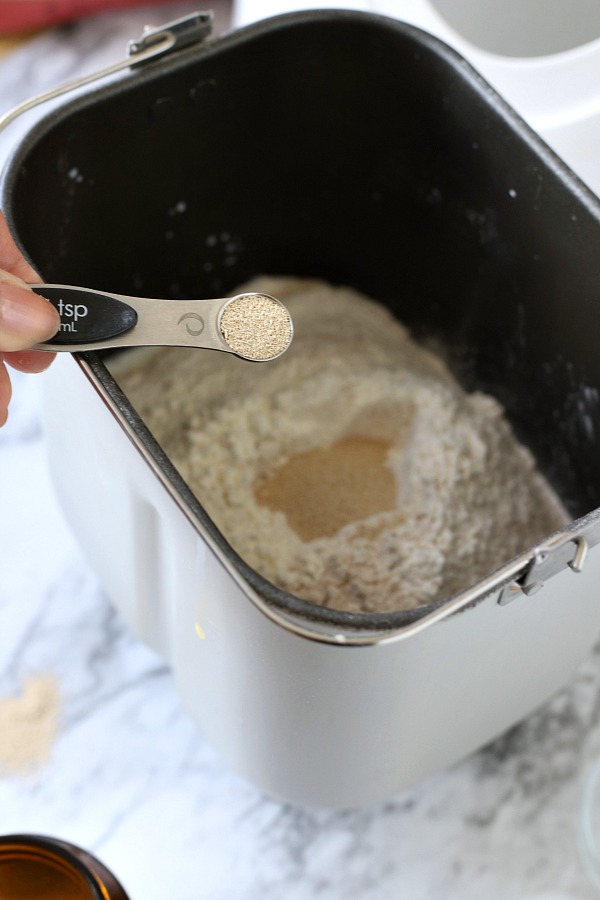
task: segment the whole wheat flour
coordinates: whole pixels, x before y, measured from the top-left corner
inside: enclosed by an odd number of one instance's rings
[[[141,357],[118,377],[130,399],[223,534],[244,560],[277,586],[321,605],[350,611],[377,612],[413,608],[462,590],[566,523],[568,515],[537,469],[531,453],[517,442],[498,402],[483,393],[468,394],[457,384],[441,359],[417,344],[386,309],[352,290],[300,279],[259,278],[242,290],[266,292],[284,301],[292,316],[296,333],[291,347],[281,359],[265,364],[246,363],[226,355],[166,348]]]

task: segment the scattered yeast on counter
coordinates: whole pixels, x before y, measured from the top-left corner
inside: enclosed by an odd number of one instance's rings
[[[57,681],[53,676],[40,674],[28,678],[23,684],[21,694],[0,698],[0,776],[17,775],[26,775],[48,761],[57,734],[60,699]]]
[[[115,377],[224,536],[246,562],[278,587],[323,606],[355,612],[382,612],[419,607],[464,589],[568,522],[568,512],[537,469],[533,455],[517,441],[499,403],[487,394],[464,392],[440,357],[416,342],[386,308],[352,290],[313,280],[263,277],[240,289],[274,295],[284,302],[294,321],[294,342],[282,358],[258,367],[229,356],[169,348],[125,356]]]

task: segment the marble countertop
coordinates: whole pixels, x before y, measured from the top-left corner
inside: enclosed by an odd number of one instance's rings
[[[0,778],[0,833],[33,832],[63,837],[94,852],[116,873],[134,900],[314,900],[481,900],[592,900],[600,894],[585,870],[577,844],[582,790],[600,754],[600,652],[584,661],[572,682],[540,711],[484,750],[374,809],[338,812],[308,810],[274,802],[232,774],[210,748],[180,703],[170,672],[161,659],[132,636],[109,603],[64,520],[49,479],[40,422],[39,376],[15,376],[10,421],[0,433],[0,699],[18,693],[31,676],[52,674],[60,690],[59,728],[47,761],[34,771]],[[121,58],[128,38],[137,36],[148,18],[159,23],[194,7],[186,2],[114,13],[44,33],[0,60],[0,112],[41,90]],[[1,162],[25,125],[16,126],[0,140]],[[227,25],[227,9],[217,4],[219,28]]]

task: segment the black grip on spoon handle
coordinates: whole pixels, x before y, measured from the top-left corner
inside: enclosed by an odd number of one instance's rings
[[[109,294],[71,286],[38,284],[30,286],[33,291],[48,300],[58,311],[61,321],[60,328],[54,336],[42,344],[49,347],[86,344],[109,340],[129,331],[137,324],[138,314],[131,306]]]

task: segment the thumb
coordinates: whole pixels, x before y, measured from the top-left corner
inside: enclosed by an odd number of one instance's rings
[[[36,294],[20,279],[0,269],[0,351],[9,352],[26,349],[53,336],[61,325],[58,313],[50,303]]]

